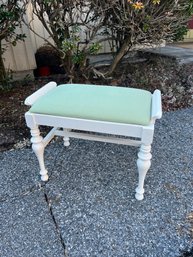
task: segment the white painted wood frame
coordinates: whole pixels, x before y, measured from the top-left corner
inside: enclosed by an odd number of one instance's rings
[[[156,90],[152,95],[151,116],[151,120],[150,124],[146,126],[103,121],[74,118],[32,113],[28,112],[25,115],[27,125],[31,130],[31,136],[32,147],[39,161],[41,178],[44,182],[48,180],[48,172],[45,167],[44,160],[44,150],[48,143],[52,140],[54,136],[62,136],[64,140],[64,145],[69,147],[69,138],[80,138],[88,140],[99,141],[126,145],[139,146],[140,148],[138,155],[137,164],[139,176],[138,186],[137,187],[135,196],[137,200],[142,200],[144,197],[144,182],[146,174],[150,167],[151,163],[151,146],[153,139],[155,119],[160,119],[162,115],[161,98],[161,94],[159,90]],[[33,105],[37,99],[58,85],[54,82],[50,82],[27,98],[24,104]],[[39,125],[43,125],[53,127],[44,139],[40,136]],[[70,130],[75,130],[84,131],[83,133],[72,131]],[[85,131],[93,132],[97,132],[97,134],[86,133]],[[115,137],[117,136],[125,136],[126,138]],[[104,135],[108,133],[108,137]],[[98,134],[98,133],[103,133],[103,135]],[[113,135],[112,138],[109,134]]]

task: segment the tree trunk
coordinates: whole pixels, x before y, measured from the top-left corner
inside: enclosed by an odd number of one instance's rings
[[[72,62],[72,55],[71,51],[68,51],[65,56],[64,58],[61,54],[61,57],[62,65],[65,71],[65,74],[70,78],[68,79],[73,80],[74,76],[74,66]]]
[[[3,85],[4,85],[4,84],[6,80],[6,72],[3,60],[3,55],[2,57],[3,53],[2,47],[2,43],[0,40],[0,84]]]
[[[131,46],[129,43],[130,42],[130,38],[128,38],[128,40],[127,38],[118,52],[113,60],[113,61],[109,69],[105,74],[105,76],[110,76],[114,71],[121,60],[128,51]]]

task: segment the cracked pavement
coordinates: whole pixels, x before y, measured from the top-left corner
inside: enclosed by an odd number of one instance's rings
[[[116,257],[179,257],[181,250],[189,250],[192,246],[192,238],[190,224],[187,219],[188,215],[193,212],[192,200],[193,196],[193,108],[164,114],[162,119],[156,123],[155,135],[152,150],[153,157],[152,164],[145,183],[145,199],[140,202],[134,199],[134,191],[137,181],[136,162],[137,148],[103,143],[71,139],[71,145],[67,148],[63,147],[62,139],[50,144],[45,150],[45,161],[51,179],[46,183],[40,182],[38,164],[35,156],[31,149],[23,149],[4,152],[0,153],[0,253],[1,257],[44,257],[84,257],[88,256],[105,257],[111,256]]]

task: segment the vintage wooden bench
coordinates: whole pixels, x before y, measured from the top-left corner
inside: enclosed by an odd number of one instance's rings
[[[153,140],[154,126],[155,120],[161,118],[162,114],[161,101],[161,95],[159,90],[155,90],[152,95],[149,91],[138,89],[108,86],[69,84],[57,86],[55,82],[50,82],[34,93],[25,100],[25,104],[31,106],[30,110],[25,115],[26,122],[31,131],[31,136],[32,148],[36,155],[39,161],[41,178],[44,182],[48,180],[48,172],[45,167],[44,162],[44,149],[54,136],[62,136],[64,140],[64,145],[69,146],[69,137],[128,145],[141,146],[138,155],[137,164],[139,175],[139,180],[135,196],[139,200],[143,200],[144,188],[144,180],[147,172],[151,164],[151,145]],[[52,128],[44,139],[40,134],[39,125],[51,126]],[[98,133],[78,133],[76,130],[81,131],[96,132]]]

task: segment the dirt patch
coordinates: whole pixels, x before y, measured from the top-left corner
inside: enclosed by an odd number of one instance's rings
[[[0,92],[1,95],[0,100],[0,151],[6,150],[11,148],[15,143],[25,138],[29,137],[29,132],[25,124],[24,118],[24,114],[28,109],[28,107],[24,105],[24,99],[30,94],[36,90],[37,88],[36,84],[28,83],[30,84],[22,85],[20,83],[16,83],[11,89]]]
[[[188,107],[193,105],[193,64],[189,65],[179,66],[175,61],[168,58],[150,56],[146,61],[139,63],[125,63],[120,65],[118,70],[114,74],[113,78],[109,78],[108,80],[98,79],[94,79],[90,81],[76,81],[81,83],[102,84],[117,86],[140,88],[152,91],[153,92],[156,88],[161,90],[162,94],[163,111],[170,111]],[[24,103],[25,98],[49,81],[54,80],[59,84],[68,82],[64,75],[58,75],[54,77],[49,77],[32,81],[22,81],[12,84],[12,87],[7,90],[0,91],[0,151],[2,151],[17,147],[19,142],[26,142],[25,140],[30,138],[29,130],[26,126],[24,118],[24,114],[29,108]]]

